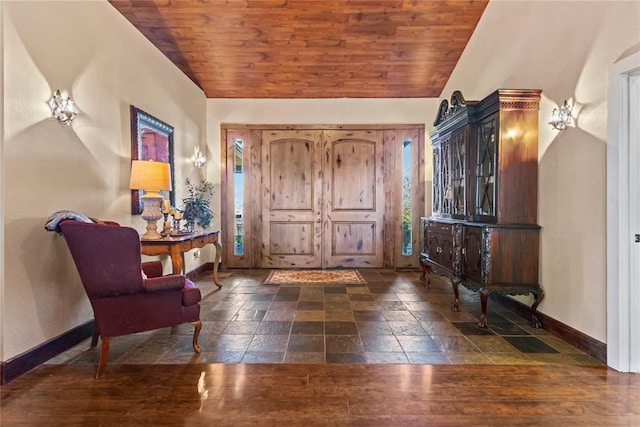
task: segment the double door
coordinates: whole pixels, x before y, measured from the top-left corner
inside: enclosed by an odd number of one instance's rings
[[[296,130],[262,131],[262,236],[261,267],[266,268],[303,267],[308,268],[358,266],[381,267],[383,262],[383,223],[384,203],[383,180],[383,140],[382,131]]]
[[[302,126],[272,127],[229,125],[222,130],[226,140],[226,149],[223,154],[222,188],[222,238],[227,242],[224,246],[223,263],[230,268],[331,268],[335,267],[372,268],[415,268],[419,266],[420,218],[424,211],[424,163],[422,157],[423,126],[382,127],[328,126],[306,127]]]

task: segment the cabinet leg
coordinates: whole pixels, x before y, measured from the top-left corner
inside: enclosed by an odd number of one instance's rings
[[[487,305],[488,297],[490,292],[483,290],[480,291],[481,308],[482,312],[481,316],[477,325],[482,328],[487,328]]]
[[[420,265],[421,271],[420,280],[425,281],[426,281],[425,286],[427,289],[431,289],[431,284],[430,279],[431,269],[428,265],[421,262]]]
[[[455,279],[451,277],[451,281],[455,297],[455,300],[453,305],[450,309],[455,312],[459,312],[459,286],[460,280]]]
[[[534,298],[533,303],[531,307],[531,316],[530,323],[532,327],[537,328],[542,328],[542,325],[537,316],[537,308],[544,298],[544,292],[541,288],[540,290],[532,291]]]

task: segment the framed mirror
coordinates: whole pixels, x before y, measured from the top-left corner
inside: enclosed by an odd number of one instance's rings
[[[174,171],[174,128],[166,123],[158,119],[138,108],[132,105],[130,108],[131,126],[131,160],[151,160],[169,163],[170,165],[171,182],[173,187],[175,182]],[[142,190],[131,190],[131,211],[133,215],[141,214],[143,209],[141,197],[145,192]],[[171,205],[175,207],[175,192],[173,190],[161,192],[166,200],[170,200]]]

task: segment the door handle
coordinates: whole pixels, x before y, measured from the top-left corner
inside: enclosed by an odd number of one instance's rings
[[[317,223],[321,223],[321,219],[317,219],[316,222]]]
[[[640,234],[635,234],[635,241],[636,243],[640,243]]]

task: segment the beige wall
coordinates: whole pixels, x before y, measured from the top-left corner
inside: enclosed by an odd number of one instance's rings
[[[461,90],[466,99],[480,99],[498,88],[540,88],[543,92],[540,119],[539,162],[539,202],[538,219],[542,229],[541,252],[541,284],[547,294],[540,311],[601,341],[606,342],[606,151],[606,96],[607,70],[614,62],[640,49],[640,2],[595,2],[493,1],[489,4],[442,95],[448,98],[454,90]],[[554,130],[547,124],[551,110],[562,103],[564,99],[575,105],[576,126],[561,132]]]
[[[4,220],[4,185],[5,181],[4,172],[4,114],[0,114],[0,361],[4,361],[4,349],[3,330],[2,326],[4,323],[4,312],[3,308],[5,275],[4,272]],[[4,44],[0,42],[0,99],[4,100]],[[0,34],[3,34],[3,8],[0,6]],[[4,105],[1,110],[4,111]]]
[[[130,163],[130,135],[129,106],[133,104],[175,127],[175,147],[177,200],[184,196],[184,176],[196,178],[198,173],[187,159],[191,156],[195,145],[204,144],[206,99],[202,92],[105,1],[20,2],[6,1],[0,2],[3,11],[4,119],[2,171],[3,199],[4,266],[2,310],[4,317],[2,324],[3,360],[8,360],[91,319],[92,313],[63,239],[43,229],[46,218],[58,209],[78,210],[90,216],[112,219],[144,232],[144,221],[130,215],[130,193],[128,186]],[[53,90],[69,91],[81,111],[70,128],[51,120],[47,102]]]

